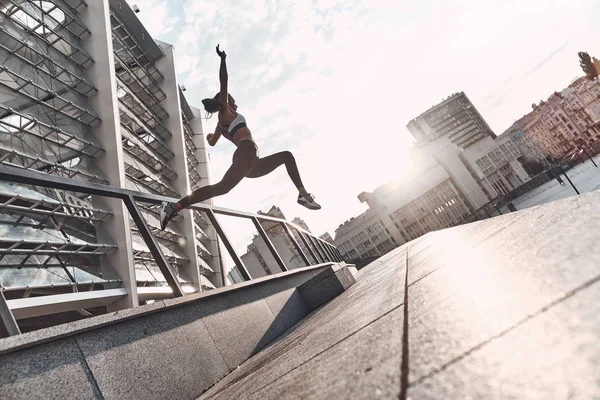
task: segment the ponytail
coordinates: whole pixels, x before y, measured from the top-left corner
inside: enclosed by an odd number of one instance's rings
[[[205,111],[206,111],[211,114],[219,111],[222,107],[219,101],[213,98],[206,98],[208,99],[203,99],[202,102],[204,106]]]

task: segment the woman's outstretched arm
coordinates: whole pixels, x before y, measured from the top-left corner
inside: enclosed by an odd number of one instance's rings
[[[207,142],[208,142],[210,146],[215,146],[221,136],[221,131],[218,125],[217,126],[215,129],[215,132],[207,135]]]
[[[226,53],[219,49],[219,45],[217,45],[216,48],[217,53],[221,59],[219,72],[220,86],[220,90],[219,101],[223,107],[227,107],[228,103],[228,76],[226,64]]]

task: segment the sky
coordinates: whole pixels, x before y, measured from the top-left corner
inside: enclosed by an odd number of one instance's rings
[[[282,167],[266,177],[245,180],[225,196],[215,198],[215,205],[252,212],[278,205],[289,220],[300,216],[317,235],[327,231],[333,236],[340,223],[367,210],[356,196],[410,172],[409,152],[412,142],[406,123],[453,93],[464,91],[498,135],[531,109],[531,104],[547,97],[582,74],[576,52],[585,51],[600,58],[600,0],[456,1],[426,0],[309,0],[287,1],[259,0],[127,0],[141,9],[138,16],[153,37],[174,45],[180,84],[185,85],[187,102],[200,108],[202,98],[211,97],[219,91],[217,44],[226,51],[230,90],[243,114],[263,156],[288,149],[295,155],[305,186],[324,207],[313,212],[296,204],[297,192]],[[212,182],[218,181],[231,163],[234,145],[223,139],[210,150]],[[213,132],[217,116],[203,123],[205,133]]]

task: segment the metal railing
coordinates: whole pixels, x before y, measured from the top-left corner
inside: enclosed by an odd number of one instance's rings
[[[176,199],[158,195],[139,192],[96,183],[87,182],[51,175],[33,170],[19,168],[0,164],[0,181],[68,191],[122,200],[125,205],[139,232],[175,297],[181,297],[185,294],[175,272],[160,248],[147,222],[141,212],[137,202],[153,205],[159,204],[163,201],[176,201]],[[336,247],[298,226],[286,220],[266,215],[243,212],[199,203],[189,208],[206,213],[218,236],[244,279],[248,280],[253,279],[243,262],[234,249],[226,233],[217,219],[216,214],[251,220],[281,270],[285,271],[289,270],[260,222],[268,221],[280,224],[293,246],[307,266],[311,265],[309,258],[292,233],[294,230],[316,263],[337,262],[343,261],[341,254]],[[11,335],[20,331],[2,293],[0,297],[0,315],[5,332]],[[226,285],[226,271],[221,271],[222,286]]]

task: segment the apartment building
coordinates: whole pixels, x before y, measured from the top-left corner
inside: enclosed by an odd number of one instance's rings
[[[574,150],[581,148],[593,148],[593,145],[600,141],[600,82],[597,77],[593,82],[584,77],[574,81],[571,85],[560,92],[553,93],[547,100],[534,105],[533,111],[523,117],[501,135],[501,137],[510,136],[516,139],[519,147],[526,148],[535,145],[546,155],[556,160],[562,158]]]
[[[335,232],[335,239],[333,243],[338,249],[345,260],[360,260],[371,257],[377,257],[383,255],[399,245],[386,228],[382,222],[378,220],[376,215],[369,215],[368,211],[358,217],[354,217],[340,225]]]

